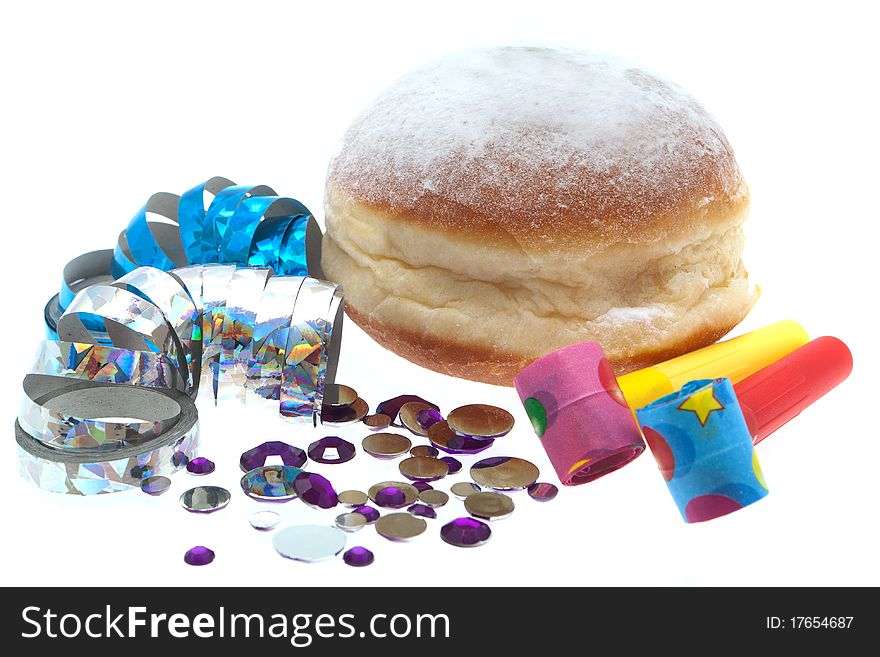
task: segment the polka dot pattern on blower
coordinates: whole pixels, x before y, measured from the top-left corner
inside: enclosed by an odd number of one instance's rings
[[[731,383],[728,379],[690,381],[678,392],[657,400],[636,412],[647,442],[684,520],[689,523],[706,521],[737,511],[765,497],[768,493],[749,432]]]

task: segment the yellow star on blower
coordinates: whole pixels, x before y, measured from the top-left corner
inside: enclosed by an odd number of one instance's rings
[[[689,397],[679,405],[678,410],[691,411],[696,414],[701,426],[705,426],[708,420],[710,414],[714,411],[719,411],[725,408],[714,396],[714,387],[710,386],[705,389],[695,393]]]

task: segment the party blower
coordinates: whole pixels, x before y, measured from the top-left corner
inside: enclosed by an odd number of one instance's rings
[[[617,381],[624,396],[633,411],[680,389],[687,383],[694,380],[724,377],[736,383],[794,351],[809,341],[809,336],[800,324],[791,320],[783,320],[735,338],[706,347],[619,377]]]
[[[786,423],[845,379],[852,370],[852,357],[845,344],[833,337],[820,337],[734,385],[726,378],[688,382],[679,391],[663,397],[638,410],[637,418],[667,486],[685,521],[691,523],[713,519],[743,508],[766,496],[768,492],[754,446]]]
[[[734,384],[729,378],[701,379],[685,383],[681,390],[657,399],[637,411],[638,420],[669,489],[686,522],[700,522],[728,514],[763,498],[768,491],[753,447],[844,380],[852,369],[852,356],[844,343],[833,337],[821,337],[809,343]],[[639,430],[598,344],[585,343],[565,348],[564,363],[578,362],[559,383],[563,389],[576,385],[571,372],[597,372],[601,387],[581,387],[579,395],[568,390],[569,404],[560,404],[543,389],[529,393],[528,380],[517,381],[518,391],[547,452],[563,483],[571,485],[588,482],[627,463],[643,451]],[[544,385],[554,376],[553,372],[543,379]]]
[[[686,513],[687,503],[698,496],[694,488],[723,489],[726,473],[744,471],[736,466],[735,451],[725,452],[723,445],[735,446],[748,456],[749,472],[758,472],[751,444],[757,444],[845,379],[852,369],[852,356],[844,343],[833,337],[822,337],[803,346],[732,386],[729,377],[684,383],[683,391],[662,397],[638,412],[646,437],[685,519],[692,522],[723,515],[764,497],[766,486],[754,487],[755,495],[725,496],[731,501],[703,500],[692,505],[690,514]],[[542,379],[543,389],[528,388],[529,379],[517,380],[517,388],[531,420],[562,482],[571,485],[587,483],[628,463],[644,449],[636,422],[623,403],[623,396],[597,343],[585,343],[568,347],[547,357],[577,366],[566,370],[557,368]],[[568,398],[575,401],[564,405],[546,391],[553,376],[559,376],[557,383],[568,383]],[[681,440],[666,439],[657,426],[675,424],[657,417],[662,414],[681,421],[697,419],[699,424],[665,430]],[[580,384],[578,393],[571,391],[571,377],[597,371],[592,389]],[[706,430],[708,419],[719,404],[729,411],[723,417],[730,422],[724,427],[716,427],[720,414]],[[694,442],[688,433],[711,431],[722,439]],[[710,354],[705,369],[691,367],[689,371],[706,377],[708,369],[722,361]],[[734,340],[707,348],[711,352],[729,346]],[[690,473],[690,485],[680,486],[684,476]],[[674,450],[681,445],[681,454],[676,462]],[[712,448],[696,453],[694,445]],[[754,473],[749,482],[764,481]]]
[[[616,379],[602,348],[598,343],[584,342],[559,349],[527,366],[517,376],[514,383],[531,421],[562,483],[566,485],[576,485],[589,482],[621,467],[640,455],[645,445],[633,414],[636,409],[676,390],[691,380],[726,377],[739,381],[797,349],[809,340],[804,329],[794,321],[781,321],[728,341],[715,344]]]

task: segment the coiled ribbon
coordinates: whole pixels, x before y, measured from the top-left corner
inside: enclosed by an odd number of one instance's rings
[[[138,267],[115,281],[88,286],[77,293],[56,325],[61,340],[45,340],[24,383],[25,399],[15,427],[20,470],[26,479],[46,490],[79,494],[105,493],[134,488],[144,476],[174,472],[196,452],[198,441],[197,413],[192,400],[200,393],[216,400],[235,397],[265,406],[273,404],[282,417],[315,425],[320,421],[325,384],[334,382],[344,309],[340,286],[306,276],[274,276],[271,269],[206,263],[165,272],[151,267]]]
[[[115,248],[87,253],[73,259],[65,266],[59,294],[50,299],[44,310],[47,337],[57,340],[57,321],[78,292],[92,284],[109,282],[145,265],[165,271],[193,264],[217,263],[266,268],[281,276],[322,276],[320,267],[321,231],[308,208],[298,200],[278,196],[271,187],[264,185],[237,185],[224,177],[214,177],[192,188],[180,196],[165,192],[154,193],[134,216],[119,236]],[[106,336],[101,336],[102,342],[109,342]]]
[[[180,196],[163,192],[154,194],[134,216],[120,236],[113,253],[112,274],[118,278],[140,266],[150,266],[166,271],[192,264],[217,263],[266,267],[278,274],[288,276],[320,274],[319,264],[321,232],[308,208],[295,199],[279,197],[271,187],[236,185],[226,178],[215,177],[192,188]],[[149,214],[165,221],[149,220]]]
[[[276,402],[281,416],[318,425],[325,386],[334,376],[342,325],[342,290],[335,284],[303,276],[274,276],[271,269],[210,264],[192,266],[167,272],[147,267],[138,268],[111,283],[89,286],[78,293],[58,322],[58,334],[63,342],[47,342],[41,349],[45,362],[38,367],[40,372],[52,371],[87,378],[98,372],[104,379],[122,359],[148,369],[139,375],[140,385],[173,385],[195,398],[201,388],[204,396],[218,400],[232,397]],[[100,362],[113,358],[113,365],[83,369],[77,362],[83,352]],[[99,345],[105,334],[111,345],[86,349],[83,345]]]

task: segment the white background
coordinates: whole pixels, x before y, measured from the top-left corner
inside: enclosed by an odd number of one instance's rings
[[[0,571],[2,584],[144,585],[576,584],[835,585],[880,584],[877,562],[878,492],[877,370],[876,265],[878,168],[876,19],[864,3],[835,2],[823,10],[804,3],[711,3],[407,2],[365,3],[213,2],[88,3],[5,3],[0,19],[2,216],[3,402],[7,446],[0,451],[0,500],[3,522]],[[650,455],[592,484],[563,490],[555,501],[542,505],[518,492],[514,516],[496,524],[490,544],[472,551],[453,548],[439,540],[440,519],[410,544],[391,544],[369,527],[348,540],[375,550],[375,565],[355,570],[338,560],[312,565],[283,560],[271,549],[271,536],[250,529],[246,515],[262,506],[239,492],[238,453],[267,439],[281,439],[302,446],[323,435],[338,433],[359,443],[364,430],[322,431],[291,428],[280,421],[251,422],[246,408],[203,409],[204,453],[218,463],[216,474],[204,479],[177,473],[171,493],[157,499],[133,492],[87,499],[47,493],[25,484],[15,472],[12,425],[20,398],[20,380],[42,335],[41,314],[67,260],[84,251],[112,246],[119,231],[153,191],[181,192],[215,174],[244,183],[265,183],[306,203],[321,218],[324,174],[338,139],[359,109],[397,76],[431,58],[464,46],[506,44],[562,44],[606,50],[643,64],[684,85],[711,110],[724,127],[754,195],[745,263],[764,295],[736,334],[785,317],[800,320],[813,336],[834,334],[850,344],[857,364],[851,379],[758,448],[771,493],[765,500],[730,516],[692,527],[682,522]],[[524,456],[540,466],[543,480],[556,480],[513,390],[460,381],[420,369],[381,349],[349,322],[338,376],[373,403],[408,391],[433,399],[445,410],[470,402],[496,403],[516,413],[518,427],[489,453]],[[316,466],[342,490],[396,478],[396,466],[362,455],[344,466]],[[226,485],[235,495],[228,509],[204,518],[186,513],[176,503],[185,487],[203,483]],[[332,523],[336,510],[317,512],[295,502],[278,507],[286,523]],[[198,543],[215,549],[217,561],[201,570],[183,565],[183,552]],[[452,500],[440,518],[464,514],[460,502]],[[443,489],[464,474],[437,484]]]

